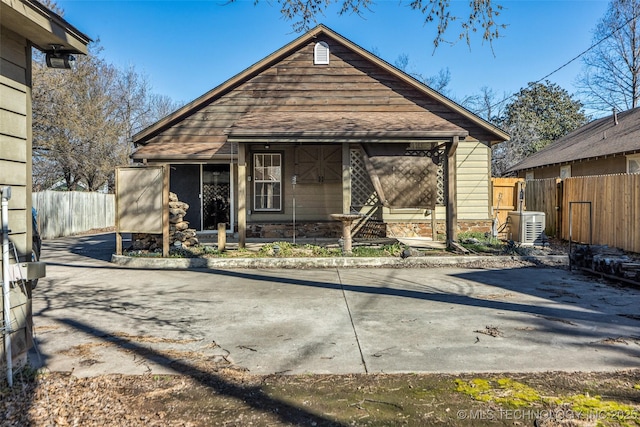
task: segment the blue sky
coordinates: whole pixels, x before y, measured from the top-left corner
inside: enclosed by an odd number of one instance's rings
[[[138,72],[147,76],[155,93],[166,95],[181,103],[193,100],[298,37],[293,31],[291,22],[282,19],[277,3],[263,0],[255,7],[253,0],[240,0],[230,4],[225,0],[175,1],[57,0],[67,20],[94,40],[99,38],[105,60],[119,67],[133,65]],[[338,16],[334,7],[317,19],[338,33],[393,64],[401,54],[409,55],[408,71],[431,77],[447,67],[450,72],[449,96],[457,100],[477,93],[485,85],[501,95],[515,93],[532,81],[537,81],[588,48],[592,42],[592,31],[607,9],[608,2],[601,0],[511,1],[493,0],[505,6],[498,21],[509,26],[502,31],[503,37],[493,42],[493,48],[478,37],[472,40],[470,49],[464,41],[454,45],[442,44],[434,51],[432,41],[436,34],[434,23],[425,25],[421,14],[408,8],[408,1],[378,0],[364,16],[350,15]],[[582,67],[582,61],[578,60],[548,78],[571,93],[575,92],[575,80]],[[453,10],[464,12],[469,1],[452,0]],[[454,40],[457,35],[453,27],[447,36]]]

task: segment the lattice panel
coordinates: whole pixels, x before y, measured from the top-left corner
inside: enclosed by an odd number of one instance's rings
[[[381,204],[377,193],[374,188],[365,166],[361,149],[352,149],[350,153],[351,179],[351,205],[355,207],[370,206],[376,206]]]
[[[350,157],[352,188],[351,205],[356,207],[367,206],[376,206],[381,205],[377,192],[375,190],[365,167],[361,149],[352,149],[350,152]],[[445,206],[445,182],[444,178],[445,174],[445,152],[444,148],[439,148],[430,150],[407,150],[406,154],[409,156],[427,157],[432,158],[437,167],[436,187],[437,191],[436,205],[441,206]]]
[[[445,168],[445,151],[444,147],[440,148],[437,147],[430,150],[419,150],[415,149],[411,150],[407,150],[407,155],[431,158],[437,166],[437,179],[436,183],[437,189],[437,196],[436,205],[441,206],[445,206],[445,186],[444,182]]]
[[[423,208],[432,209],[436,206],[437,194],[437,165],[429,158],[425,156],[408,156],[373,156],[369,159],[380,183],[380,187],[376,187],[383,196],[383,204],[390,208]]]
[[[230,191],[230,184],[203,184],[203,203],[204,225],[204,229],[216,229],[218,223],[229,223],[230,221],[229,215],[230,215],[229,203]]]

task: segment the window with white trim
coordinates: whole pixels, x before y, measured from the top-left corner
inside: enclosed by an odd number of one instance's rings
[[[282,208],[282,187],[281,183],[282,169],[282,159],[280,153],[254,153],[253,176],[254,204],[254,211],[260,212],[263,211],[280,211]]]
[[[638,155],[630,155],[626,156],[627,162],[627,173],[640,173],[640,154],[636,154]]]
[[[316,43],[314,47],[314,65],[329,65],[329,47],[327,43],[323,41]]]

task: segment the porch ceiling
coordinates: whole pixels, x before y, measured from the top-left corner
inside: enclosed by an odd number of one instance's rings
[[[427,111],[394,113],[384,112],[285,112],[249,113],[234,123],[228,133],[228,139],[242,143],[244,139],[251,140],[258,138],[279,139],[304,139],[315,140],[319,139],[358,140],[428,139],[457,137],[464,138],[469,135],[468,131]]]

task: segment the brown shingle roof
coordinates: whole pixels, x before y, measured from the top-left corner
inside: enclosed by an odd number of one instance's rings
[[[221,156],[228,157],[232,154],[237,154],[238,150],[234,143],[233,151],[231,142],[183,142],[177,143],[173,140],[168,140],[170,141],[157,143],[153,145],[139,147],[136,152],[131,157],[135,159],[169,159],[182,160],[191,159],[206,160],[211,159],[215,156]]]
[[[455,136],[468,137],[468,131],[427,111],[409,113],[367,112],[310,112],[306,113],[296,112],[281,112],[253,113],[247,114],[236,122],[231,128],[229,134],[229,138],[259,137],[320,138],[324,137],[359,138],[415,138]]]
[[[193,154],[193,158],[202,158],[203,152],[192,153],[191,149],[201,150],[205,144],[225,142],[228,134],[233,132],[232,126],[246,114],[256,114],[246,129],[258,129],[258,109],[262,113],[311,111],[315,112],[352,111],[354,106],[372,112],[393,109],[398,113],[414,112],[420,110],[433,113],[446,121],[452,122],[456,132],[462,129],[478,140],[491,144],[507,140],[509,136],[502,130],[470,112],[454,102],[329,29],[320,25],[209,92],[133,136],[133,142],[139,147],[133,158],[162,158],[152,146],[159,145],[159,149],[186,158]],[[301,54],[318,39],[335,41],[334,62],[326,70],[314,71],[317,75],[310,75],[305,67],[314,68],[311,63],[302,59]],[[359,90],[354,94],[348,91],[352,89],[333,90],[346,82]],[[164,143],[175,144],[174,148],[163,147]],[[363,124],[367,116],[360,116],[359,122]],[[425,118],[422,123],[437,121]],[[435,135],[439,130],[428,129]],[[316,96],[319,90],[324,98]]]
[[[517,171],[552,165],[613,155],[640,151],[640,108],[618,113],[618,124],[616,125],[613,115],[595,120],[547,146],[510,168],[508,172]]]

